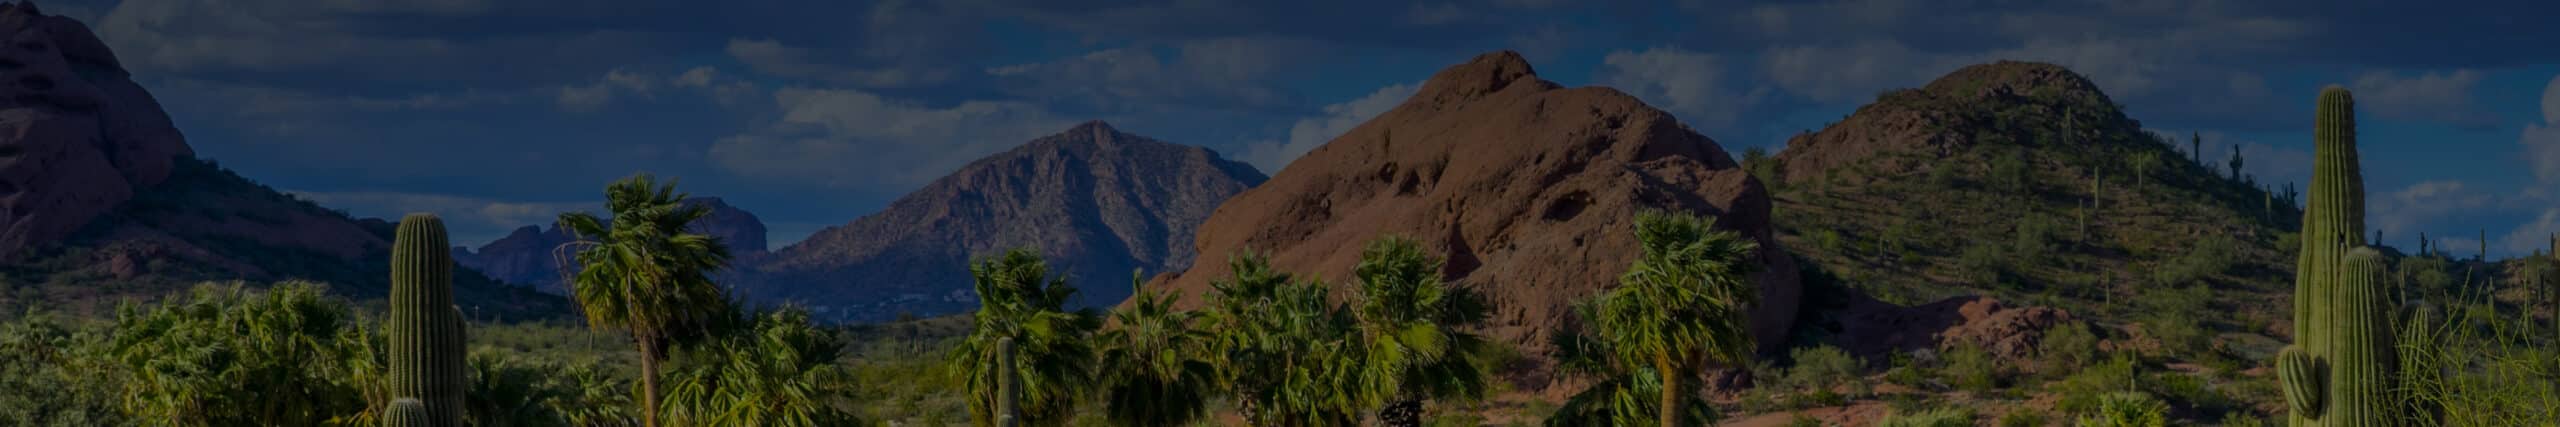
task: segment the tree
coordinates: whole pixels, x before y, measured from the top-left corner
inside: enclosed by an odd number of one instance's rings
[[[1479,399],[1487,392],[1490,373],[1482,358],[1490,346],[1481,336],[1458,329],[1481,322],[1490,315],[1482,300],[1469,289],[1448,284],[1440,276],[1446,261],[1425,253],[1417,240],[1390,236],[1369,243],[1354,271],[1359,283],[1354,310],[1359,341],[1365,346],[1360,353],[1365,356],[1361,377],[1362,404],[1379,407],[1378,418],[1382,424],[1395,427],[1419,427],[1422,423],[1422,401],[1441,398]]]
[[[1010,338],[1017,351],[1012,373],[1019,376],[1020,423],[1031,426],[1061,426],[1070,416],[1078,396],[1094,383],[1092,364],[1095,357],[1091,335],[1101,324],[1099,316],[1089,310],[1068,311],[1064,307],[1076,291],[1063,275],[1051,276],[1044,261],[1029,249],[1016,249],[974,262],[971,271],[980,306],[974,315],[974,328],[948,359],[954,364],[952,372],[967,391],[973,417],[980,426],[993,425],[1004,364],[999,363],[999,341]]]
[[[174,298],[147,311],[133,306],[120,307],[107,354],[132,376],[124,388],[123,407],[132,420],[151,420],[148,424],[178,426],[274,425],[360,425],[368,405],[359,385],[348,380],[359,348],[379,337],[367,334],[345,302],[325,297],[320,285],[292,281],[263,291],[253,291],[240,284],[200,285],[184,298]]]
[[[671,340],[686,339],[704,323],[728,310],[723,292],[707,275],[724,267],[731,258],[726,246],[714,237],[686,232],[689,225],[711,213],[705,205],[682,203],[687,196],[676,191],[672,180],[661,187],[651,175],[640,174],[615,182],[606,188],[606,207],[613,217],[609,224],[586,211],[561,214],[560,223],[575,234],[585,248],[575,257],[580,269],[573,278],[573,297],[592,327],[627,330],[641,353],[643,399],[640,403],[643,426],[656,427],[660,402],[659,365]]]
[[[1757,302],[1757,289],[1748,277],[1757,265],[1751,262],[1757,251],[1756,243],[1734,232],[1714,229],[1714,219],[1691,215],[1649,211],[1638,215],[1635,231],[1642,255],[1620,279],[1620,285],[1594,299],[1588,314],[1597,348],[1608,350],[1614,371],[1623,373],[1649,366],[1659,377],[1658,422],[1665,427],[1683,426],[1685,401],[1694,398],[1696,384],[1690,381],[1702,367],[1714,362],[1747,363],[1753,344],[1746,327],[1748,308]]]
[[[1186,425],[1206,415],[1206,400],[1216,387],[1216,367],[1208,359],[1213,337],[1198,325],[1196,312],[1173,310],[1175,298],[1139,288],[1128,305],[1112,313],[1115,325],[1101,334],[1103,368],[1109,370],[1103,381],[1107,416],[1116,426],[1161,427]]]
[[[1653,368],[1642,364],[1624,364],[1619,356],[1623,350],[1587,334],[1560,334],[1551,339],[1556,352],[1558,370],[1566,374],[1581,376],[1594,380],[1591,386],[1567,399],[1543,423],[1550,427],[1592,427],[1646,425],[1662,422],[1659,399],[1664,393],[1661,378]],[[1685,394],[1678,408],[1684,420],[1713,420],[1717,411],[1701,395]],[[1588,300],[1576,305],[1577,312],[1586,318],[1596,318],[1596,300]]]
[[[796,309],[781,309],[754,316],[749,327],[700,350],[697,364],[677,375],[662,411],[679,425],[790,426],[827,426],[860,424],[847,408],[853,390],[849,374],[836,363],[844,353],[846,341],[834,332],[813,326],[807,312]]]
[[[1208,317],[1213,333],[1213,353],[1219,357],[1219,384],[1230,392],[1246,422],[1252,425],[1347,425],[1356,420],[1359,408],[1354,398],[1359,346],[1346,344],[1354,323],[1326,298],[1328,290],[1322,283],[1300,281],[1269,266],[1267,257],[1249,252],[1230,258],[1231,277],[1212,281]]]

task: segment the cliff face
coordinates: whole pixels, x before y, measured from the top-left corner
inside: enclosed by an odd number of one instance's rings
[[[20,260],[31,248],[62,240],[141,191],[169,178],[175,161],[194,154],[154,98],[135,83],[104,44],[83,23],[63,17],[42,15],[32,4],[0,4],[0,34],[7,34],[5,45],[0,45],[0,260]]]
[[[1037,247],[1052,263],[1052,270],[1072,275],[1086,305],[1114,305],[1131,294],[1131,271],[1161,272],[1182,269],[1194,260],[1189,247],[1196,225],[1227,197],[1263,181],[1264,176],[1247,165],[1223,159],[1207,149],[1164,142],[1123,132],[1096,120],[974,162],[895,201],[880,212],[819,231],[806,240],[781,249],[744,271],[743,291],[755,299],[796,301],[827,309],[845,319],[881,319],[905,312],[922,315],[955,312],[975,306],[967,265],[972,258],[1018,247]]]
[[[1604,87],[1565,88],[1538,78],[1525,60],[1510,51],[1485,54],[1437,73],[1410,99],[1291,163],[1265,183],[1226,201],[1200,228],[1196,246],[1200,259],[1219,260],[1248,249],[1268,254],[1276,268],[1331,281],[1338,296],[1347,296],[1360,246],[1385,234],[1417,238],[1450,260],[1445,277],[1486,294],[1496,311],[1486,330],[1535,359],[1547,354],[1548,337],[1568,326],[1571,305],[1610,288],[1640,254],[1632,228],[1637,212],[1652,209],[1700,213],[1717,218],[1716,224],[1760,242],[1758,283],[1763,303],[1752,312],[1750,329],[1765,347],[1783,343],[1800,296],[1797,267],[1771,236],[1769,200],[1763,188],[1714,142],[1632,96]],[[1200,305],[1212,281],[1231,274],[1224,262],[1201,262],[1179,273],[1159,277],[1149,285],[1183,294],[1185,304]]]

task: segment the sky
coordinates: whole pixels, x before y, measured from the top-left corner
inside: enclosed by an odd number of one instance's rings
[[[2313,96],[2335,83],[2357,90],[2370,225],[2404,248],[2422,231],[2460,249],[2487,244],[2496,257],[2531,251],[2560,229],[2560,25],[2560,3],[2546,0],[2417,1],[2305,0],[1954,1],[1944,0],[1739,1],[1009,0],[886,1],[450,0],[54,0],[38,6],[89,23],[172,115],[198,153],[262,182],[365,217],[428,211],[446,215],[459,243],[475,245],[570,210],[598,208],[604,183],[642,171],[677,178],[688,193],[725,198],[768,222],[776,248],[861,216],[975,158],[1094,119],[1165,141],[1205,146],[1268,172],[1407,97],[1431,73],[1480,53],[1506,49],[1522,52],[1544,78],[1570,86],[1603,85],[1634,94],[1738,153],[1747,147],[1782,148],[1786,137],[1836,121],[1884,90],[1916,86],[1963,65],[2003,59],[2055,62],[2087,75],[2150,130],[2202,137],[2208,159],[2225,159],[2236,148],[2261,182],[2307,182]]]

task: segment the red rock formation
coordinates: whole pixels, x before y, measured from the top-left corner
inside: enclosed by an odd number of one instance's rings
[[[173,160],[193,153],[154,99],[131,80],[110,51],[83,24],[67,18],[43,15],[31,4],[0,4],[0,34],[10,34],[0,49],[0,260],[15,260],[31,247],[63,239],[140,190],[158,184],[170,175]]]
[[[1268,182],[1229,199],[1201,226],[1196,248],[1202,260],[1221,260],[1247,249],[1268,253],[1277,268],[1327,280],[1344,296],[1362,244],[1386,234],[1419,238],[1450,260],[1445,275],[1457,283],[1479,288],[1496,310],[1486,331],[1542,361],[1549,336],[1568,326],[1571,304],[1610,288],[1640,254],[1633,235],[1634,215],[1645,208],[1695,212],[1718,217],[1717,225],[1762,242],[1755,276],[1763,301],[1753,312],[1749,325],[1765,350],[1781,343],[1796,312],[1800,292],[1797,266],[1771,237],[1767,193],[1718,144],[1628,94],[1602,87],[1566,88],[1538,78],[1524,58],[1508,51],[1485,54],[1437,73],[1411,98],[1288,165]],[[1150,286],[1181,292],[1187,305],[1199,306],[1211,281],[1231,274],[1225,262],[1201,262],[1184,272],[1157,277]]]

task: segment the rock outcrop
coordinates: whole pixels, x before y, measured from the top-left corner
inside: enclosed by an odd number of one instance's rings
[[[1637,213],[1649,209],[1693,212],[1717,217],[1716,225],[1760,242],[1754,279],[1763,299],[1750,315],[1750,329],[1765,350],[1783,343],[1801,296],[1797,266],[1771,236],[1769,199],[1764,189],[1715,142],[1629,95],[1604,87],[1567,88],[1539,79],[1523,57],[1508,51],[1485,54],[1438,72],[1414,96],[1288,165],[1266,183],[1226,201],[1200,228],[1196,249],[1201,260],[1221,260],[1249,249],[1268,254],[1276,268],[1332,282],[1338,296],[1348,296],[1351,273],[1363,244],[1380,236],[1399,235],[1421,240],[1449,260],[1445,277],[1486,294],[1495,311],[1485,330],[1538,362],[1547,353],[1548,337],[1572,325],[1570,305],[1611,288],[1640,254],[1632,226]],[[1181,293],[1185,304],[1200,306],[1210,282],[1231,274],[1225,262],[1199,262],[1188,270],[1156,278],[1149,286]]]
[[[1943,351],[1966,345],[1977,346],[2005,364],[2030,365],[2044,333],[2055,326],[2080,320],[2067,311],[2043,306],[2013,307],[1997,299],[1979,296],[1956,297],[1914,306],[1899,306],[1859,296],[1838,313],[1837,324],[1823,326],[1838,329],[1830,334],[1835,344],[1854,355],[1874,360],[1883,360],[1896,352]]]
[[[1018,247],[1036,248],[1051,262],[1052,272],[1070,274],[1085,306],[1114,305],[1131,294],[1131,271],[1164,272],[1189,266],[1194,227],[1227,197],[1263,181],[1264,175],[1247,165],[1224,159],[1209,149],[1168,143],[1121,131],[1095,120],[976,161],[895,201],[880,212],[816,232],[806,240],[782,248],[747,272],[747,295],[760,300],[790,300],[829,310],[829,317],[855,320],[884,319],[904,313],[923,315],[957,312],[976,306],[967,266],[971,259]]]
[[[136,192],[167,180],[175,160],[194,154],[153,97],[133,82],[107,47],[84,24],[68,18],[43,15],[32,3],[0,4],[0,34],[7,34],[6,45],[0,45],[0,261],[17,261],[33,247],[65,239],[113,207],[132,198]]]
[[[575,257],[574,252],[560,252],[559,247],[576,240],[568,230],[554,224],[547,228],[530,225],[517,228],[508,235],[483,245],[476,250],[459,246],[452,250],[456,264],[478,270],[501,282],[530,286],[548,293],[567,295],[568,289],[562,277],[561,257]],[[717,237],[730,248],[736,266],[751,264],[766,255],[767,230],[765,225],[752,213],[728,204],[718,197],[695,197],[686,199],[686,203],[707,206],[711,214],[691,225],[691,231]],[[609,213],[597,212],[609,222]]]

